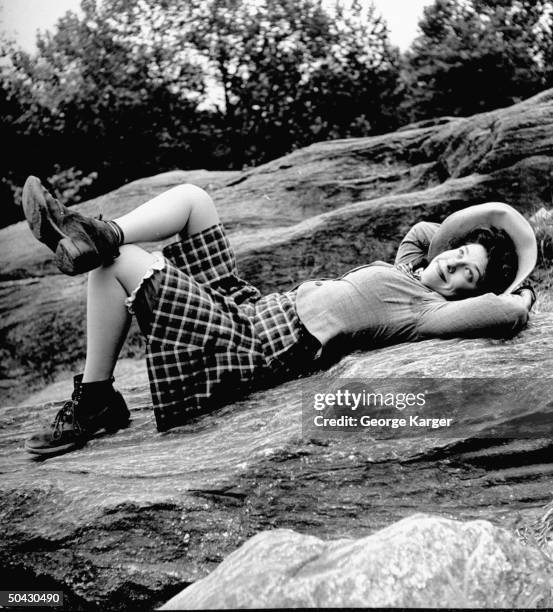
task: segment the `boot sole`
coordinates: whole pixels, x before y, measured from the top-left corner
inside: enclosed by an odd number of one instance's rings
[[[29,446],[25,443],[25,448],[29,453],[44,456],[56,455],[60,454],[81,448],[85,445],[87,441],[86,441],[81,444],[76,444],[72,443],[61,446],[53,447],[35,447]]]
[[[26,181],[23,188],[22,199],[22,207],[29,226],[35,238],[47,246],[51,251],[55,252],[60,240],[66,237],[56,223],[52,219],[45,200],[41,183],[39,179],[31,175]]]
[[[79,449],[85,446],[88,441],[103,431],[106,434],[111,434],[115,433],[121,429],[127,428],[130,424],[130,418],[126,421],[117,424],[113,424],[97,430],[89,435],[91,436],[81,443],[69,443],[65,445],[53,447],[35,447],[25,444],[25,449],[30,453],[44,457],[57,455]]]
[[[99,267],[102,263],[100,255],[92,245],[83,241],[75,240],[65,233],[61,229],[54,220],[45,200],[42,185],[38,178],[31,176],[26,181],[23,188],[22,203],[25,216],[33,235],[55,253],[54,262],[62,273],[72,276]]]

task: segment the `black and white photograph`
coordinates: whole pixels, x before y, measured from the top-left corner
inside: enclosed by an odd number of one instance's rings
[[[553,0],[0,0],[0,206],[0,607],[103,611],[365,608],[394,609],[552,609],[553,598]]]

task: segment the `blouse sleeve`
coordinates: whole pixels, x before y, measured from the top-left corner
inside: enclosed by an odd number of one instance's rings
[[[395,264],[410,264],[415,268],[426,257],[430,243],[440,224],[429,222],[419,222],[412,227],[402,240],[398,249],[395,260]]]
[[[428,305],[423,307],[419,320],[418,329],[419,335],[424,338],[437,337],[510,337],[516,334],[526,325],[528,318],[528,311],[517,295],[496,295],[492,293],[483,295],[456,301],[434,301]]]

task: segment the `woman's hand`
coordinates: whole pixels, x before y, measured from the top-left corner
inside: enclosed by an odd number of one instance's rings
[[[520,287],[512,293],[513,296],[519,298],[523,303],[528,311],[530,311],[534,304],[537,298],[535,292],[530,283],[526,283]]]

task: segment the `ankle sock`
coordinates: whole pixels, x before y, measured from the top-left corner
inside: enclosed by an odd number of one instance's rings
[[[124,233],[120,226],[114,221],[112,220],[108,220],[105,222],[107,222],[117,235],[118,239],[119,246],[123,245],[124,241]]]

